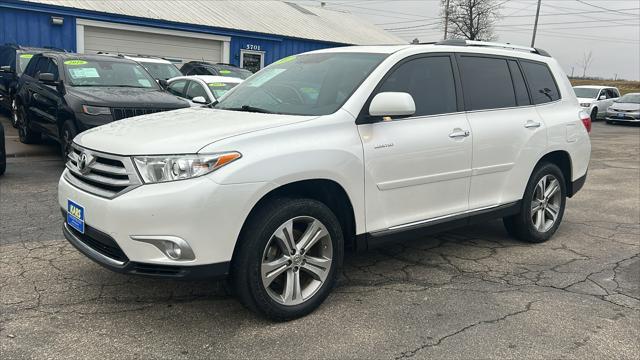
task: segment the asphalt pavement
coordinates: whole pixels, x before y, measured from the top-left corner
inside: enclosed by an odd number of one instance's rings
[[[555,237],[545,244],[525,244],[509,238],[498,220],[425,238],[413,239],[362,254],[348,254],[337,288],[317,311],[304,318],[284,323],[269,322],[244,309],[227,291],[223,282],[184,282],[143,278],[112,273],[85,258],[63,239],[60,229],[62,220],[56,200],[56,184],[63,167],[56,144],[50,143],[34,147],[19,144],[13,131],[7,133],[10,152],[6,175],[0,178],[0,358],[5,359],[84,359],[91,358],[114,359],[268,358],[323,359],[367,358],[384,359],[473,359],[510,358],[637,359],[640,347],[640,127],[608,125],[597,121],[592,132],[593,154],[585,189],[568,201],[564,220]],[[0,117],[6,129],[9,121]]]

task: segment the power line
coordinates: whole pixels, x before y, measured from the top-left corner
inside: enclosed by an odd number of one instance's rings
[[[588,3],[588,2],[581,0],[574,0],[576,1],[583,4],[596,8],[602,10],[624,14],[629,15],[617,9],[611,9]]]

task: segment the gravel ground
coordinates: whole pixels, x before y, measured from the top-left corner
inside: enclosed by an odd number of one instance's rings
[[[112,273],[80,255],[60,234],[61,218],[56,202],[56,183],[63,166],[52,144],[49,155],[9,158],[7,176],[0,178],[0,355],[3,359],[34,358],[73,359],[110,358],[296,358],[303,359],[350,358],[467,358],[523,358],[636,359],[640,349],[640,127],[593,124],[593,156],[585,188],[568,202],[563,224],[551,242],[535,245],[512,241],[497,221],[421,239],[412,239],[363,254],[348,254],[338,286],[320,309],[304,318],[286,323],[271,323],[245,310],[218,282],[182,282],[134,277]]]

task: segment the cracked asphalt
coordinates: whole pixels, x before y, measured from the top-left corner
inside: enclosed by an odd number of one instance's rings
[[[499,221],[468,227],[426,238],[412,239],[362,254],[347,254],[339,284],[327,301],[311,316],[285,323],[271,323],[245,310],[226,290],[222,282],[182,282],[134,277],[112,273],[82,256],[64,240],[60,232],[61,218],[56,202],[56,182],[63,166],[51,144],[51,156],[9,158],[7,174],[0,179],[0,356],[4,359],[58,358],[71,359],[102,358],[182,359],[193,358],[281,358],[320,359],[337,358],[424,359],[553,358],[586,359],[637,359],[640,349],[640,127],[606,125],[595,122],[592,133],[593,153],[586,187],[568,202],[564,220],[555,237],[545,244],[524,244],[508,237]]]

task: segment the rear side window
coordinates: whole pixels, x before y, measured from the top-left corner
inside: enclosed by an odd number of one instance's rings
[[[15,66],[15,61],[16,53],[14,49],[10,47],[0,47],[0,66],[10,66],[13,68],[14,64]]]
[[[503,59],[483,57],[462,56],[460,62],[461,74],[465,103],[467,110],[478,110],[511,107],[516,107],[516,98],[507,60]]]
[[[416,112],[414,116],[421,116],[457,112],[455,84],[451,62],[449,56],[436,56],[434,57],[427,57],[410,60],[402,64],[392,72],[390,76],[385,79],[378,92],[404,92],[409,93],[413,97],[416,107]]]
[[[508,60],[508,64],[512,79],[515,93],[516,97],[517,106],[530,105],[530,101],[526,85],[521,71],[518,64],[515,60]]]
[[[527,80],[534,104],[541,104],[558,100],[560,99],[560,95],[552,74],[548,67],[545,64],[527,61],[520,61]]]

